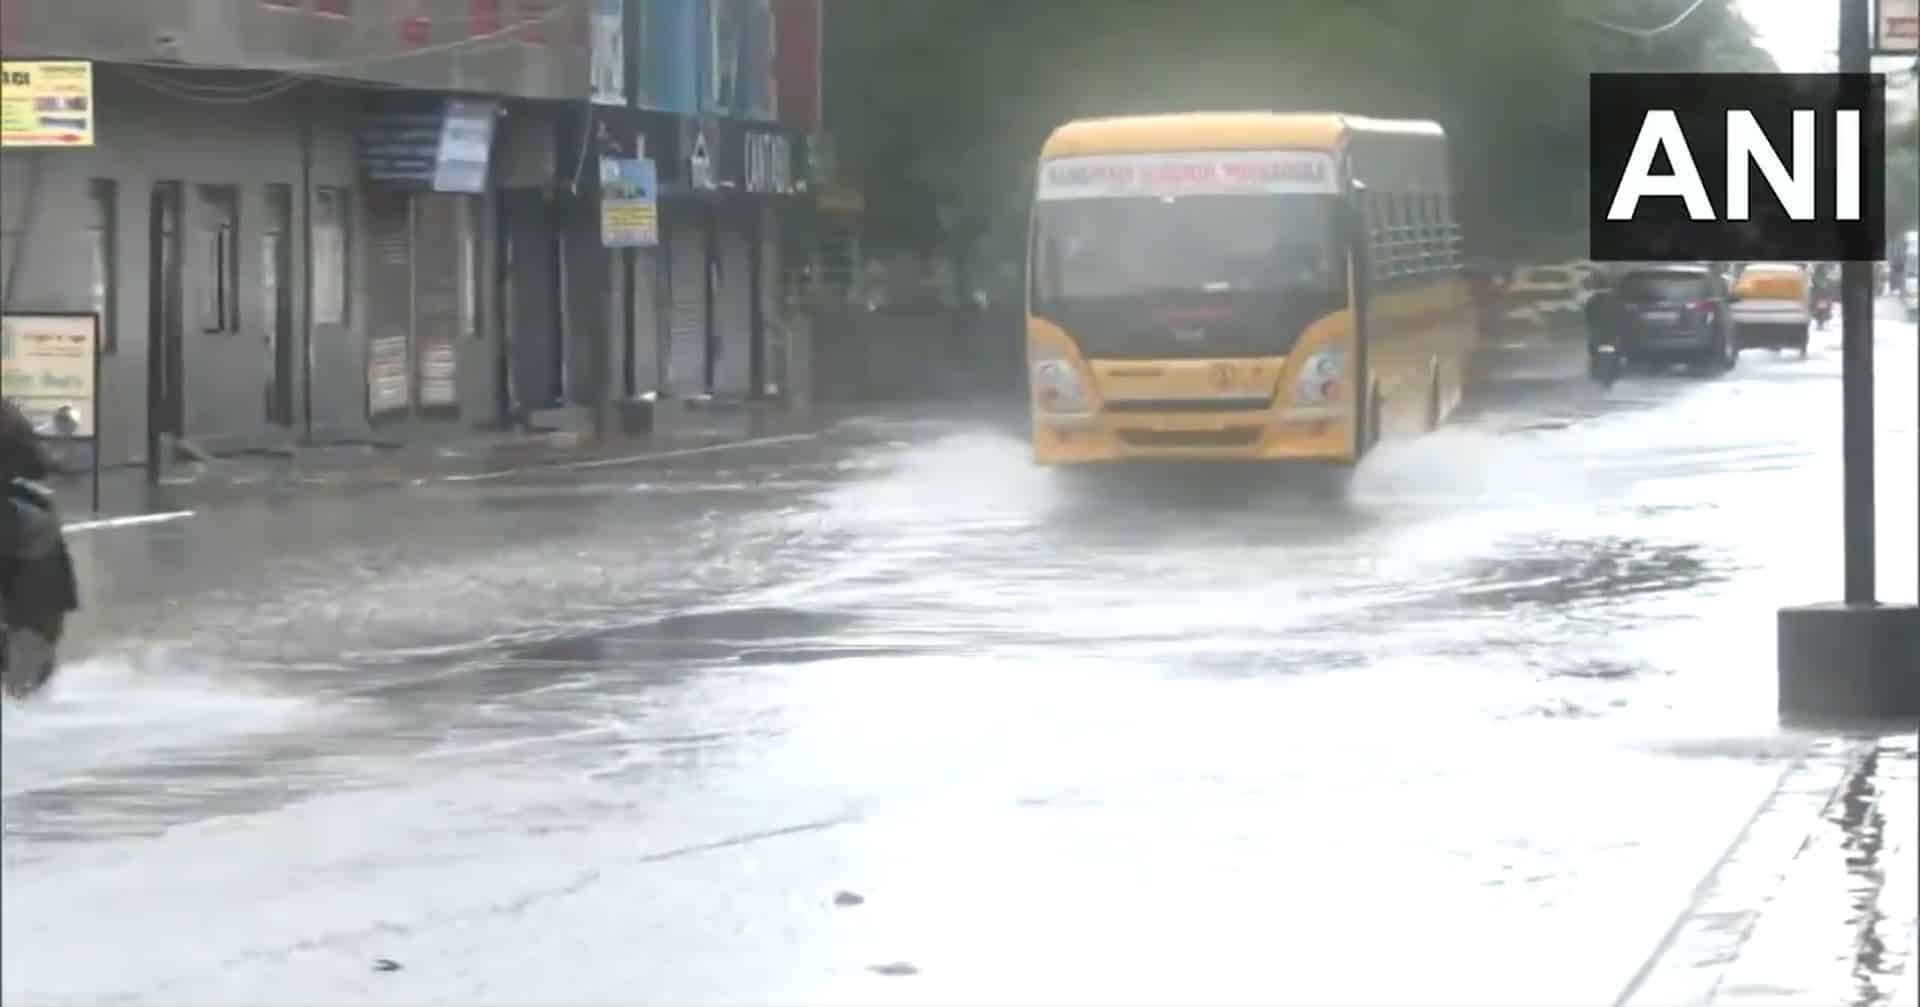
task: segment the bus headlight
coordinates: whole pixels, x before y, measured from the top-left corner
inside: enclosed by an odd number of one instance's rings
[[[1090,401],[1087,388],[1075,366],[1067,360],[1055,356],[1034,361],[1032,365],[1032,382],[1036,404],[1043,412],[1059,415],[1085,414],[1090,411]]]
[[[1345,369],[1345,351],[1336,347],[1316,351],[1303,362],[1296,378],[1292,402],[1296,405],[1332,405],[1340,400]]]

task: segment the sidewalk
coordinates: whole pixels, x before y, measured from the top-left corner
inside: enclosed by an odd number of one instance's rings
[[[1822,743],[1783,774],[1781,782],[1702,883],[1687,911],[1674,924],[1619,1001],[1619,1007],[1756,1007],[1760,1005],[1884,1005],[1914,1007],[1919,973],[1920,887],[1920,745],[1908,734],[1878,739],[1833,740]]]
[[[403,442],[328,444],[297,448],[285,454],[245,454],[219,457],[209,462],[179,462],[164,474],[158,486],[148,486],[142,466],[123,466],[101,472],[101,509],[92,511],[90,473],[65,474],[52,480],[67,526],[213,508],[246,499],[325,491],[347,492],[377,487],[492,480],[543,468],[608,467],[751,442],[778,443],[815,434],[841,414],[820,409],[795,412],[782,407],[686,411],[654,433],[644,435],[462,430]]]

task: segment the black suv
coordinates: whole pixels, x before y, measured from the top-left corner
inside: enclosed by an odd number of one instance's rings
[[[1594,295],[1587,307],[1589,358],[1595,373],[1618,366],[1665,366],[1684,362],[1700,374],[1724,374],[1736,365],[1739,352],[1729,308],[1733,298],[1726,274],[1710,265],[1662,264],[1628,269],[1615,274],[1611,285]]]

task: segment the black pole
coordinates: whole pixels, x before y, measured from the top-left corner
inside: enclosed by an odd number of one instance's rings
[[[315,293],[315,237],[313,225],[313,132],[310,104],[305,93],[294,95],[295,114],[297,118],[300,153],[301,197],[301,217],[303,224],[302,287],[302,409],[303,443],[311,447],[314,441],[313,389]],[[344,275],[340,282],[347,283]]]
[[[92,512],[97,515],[102,511],[101,491],[102,449],[105,424],[101,415],[101,405],[105,398],[101,390],[101,380],[103,364],[101,315],[97,311],[92,316],[94,330],[92,364],[92,401],[88,406],[92,411],[93,434],[91,441],[90,499]],[[107,222],[109,226],[117,226],[117,213],[109,216]],[[107,246],[110,250],[117,250],[117,246],[110,241]]]
[[[1876,601],[1874,468],[1873,263],[1869,261],[1846,261],[1841,267],[1843,438],[1843,481],[1845,602],[1850,605],[1871,605]],[[1870,0],[1840,0],[1839,59],[1841,73],[1862,74],[1870,72]]]
[[[175,238],[167,232],[168,182],[154,184],[149,194],[148,265],[149,283],[145,460],[145,481],[150,489],[159,485],[162,467],[162,444],[161,429],[165,422],[166,399],[170,394],[166,389],[166,364],[168,321],[171,309],[168,299],[171,272],[168,268],[167,245]]]

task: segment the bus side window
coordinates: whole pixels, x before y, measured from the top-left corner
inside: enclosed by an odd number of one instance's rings
[[[1457,271],[1464,268],[1465,258],[1464,238],[1454,213],[1451,192],[1442,194],[1443,216],[1448,252],[1448,260],[1451,268]]]
[[[1422,248],[1425,273],[1438,274],[1446,268],[1443,224],[1439,193],[1427,192],[1421,195],[1423,218]]]
[[[1422,194],[1416,191],[1407,194],[1407,219],[1406,242],[1409,274],[1417,275],[1424,271],[1424,250],[1423,245],[1425,221],[1424,209],[1422,203]]]
[[[1397,249],[1395,245],[1395,224],[1391,194],[1383,191],[1378,194],[1379,209],[1378,241],[1379,247],[1378,260],[1380,264],[1379,277],[1382,281],[1390,280],[1397,272]]]
[[[1415,194],[1411,192],[1401,192],[1395,196],[1395,229],[1396,257],[1398,264],[1397,275],[1403,278],[1409,277],[1417,272],[1418,262],[1417,256]]]
[[[1377,283],[1387,276],[1388,256],[1383,209],[1383,194],[1376,191],[1370,191],[1364,195],[1362,200],[1363,214],[1369,251],[1371,279]]]
[[[1381,237],[1383,269],[1383,280],[1389,282],[1398,277],[1401,271],[1398,226],[1398,198],[1393,192],[1381,192]]]

